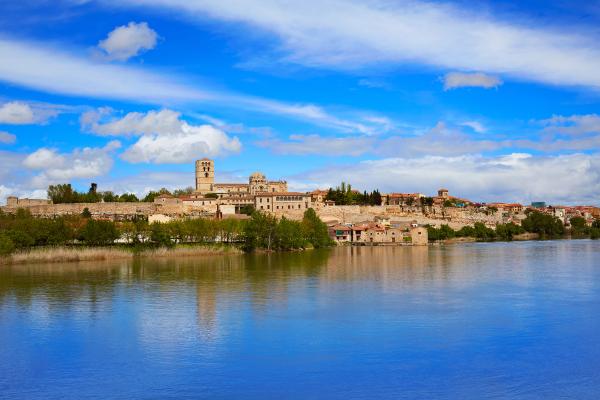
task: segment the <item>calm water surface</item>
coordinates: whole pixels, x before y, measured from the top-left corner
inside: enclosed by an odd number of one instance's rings
[[[0,399],[76,399],[285,398],[502,399],[600,399],[600,242],[574,241],[474,244],[425,248],[349,248],[286,254],[0,267]]]

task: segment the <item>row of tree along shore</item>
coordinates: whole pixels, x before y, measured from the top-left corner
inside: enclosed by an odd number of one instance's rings
[[[559,238],[567,236],[573,238],[583,238],[600,239],[600,220],[596,220],[591,226],[587,226],[585,219],[581,217],[575,217],[570,220],[570,228],[566,229],[563,223],[557,218],[553,216],[535,211],[529,213],[525,219],[519,225],[512,223],[502,224],[498,224],[495,229],[486,226],[482,223],[475,223],[474,226],[465,226],[458,230],[453,229],[447,225],[442,225],[438,228],[432,227],[428,227],[428,233],[429,241],[436,241],[447,240],[457,238],[471,238],[483,241],[491,241],[496,240],[509,241],[518,236],[528,233],[535,234],[537,238],[546,239]]]
[[[198,252],[220,254],[227,248],[248,252],[257,250],[280,251],[327,247],[333,245],[326,224],[322,222],[313,209],[308,209],[300,222],[254,211],[249,219],[191,219],[151,224],[144,220],[117,222],[91,219],[85,212],[81,215],[50,218],[35,218],[25,209],[20,209],[14,214],[0,212],[0,255],[22,254],[33,249],[66,247],[79,251],[102,247],[117,248],[130,254],[160,248],[187,248],[183,253],[191,254],[190,246],[198,246],[212,249]],[[429,240],[433,242],[461,238],[471,238],[484,241],[501,240],[510,240],[525,233],[530,233],[541,239],[566,237],[600,239],[600,221],[596,221],[590,228],[583,218],[572,218],[570,229],[566,230],[563,224],[556,217],[532,211],[522,222],[521,226],[511,223],[498,225],[493,229],[479,223],[456,230],[444,225],[438,228],[428,227]]]
[[[183,245],[232,246],[247,252],[256,250],[279,251],[326,247],[333,244],[328,234],[327,226],[323,223],[312,209],[306,211],[301,221],[294,221],[284,218],[278,219],[270,215],[254,212],[248,220],[233,219],[191,219],[162,223],[150,224],[145,220],[118,222],[91,219],[89,215],[65,216],[53,218],[35,218],[25,209],[20,209],[14,214],[0,213],[0,255],[6,255],[16,252],[22,252],[34,248],[54,246],[68,246],[87,247],[110,246],[128,247],[135,251],[161,247],[170,248]]]

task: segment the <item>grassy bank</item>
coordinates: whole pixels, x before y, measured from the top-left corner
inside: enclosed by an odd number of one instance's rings
[[[99,261],[123,259],[131,259],[135,257],[149,258],[168,257],[205,256],[211,255],[240,254],[243,252],[236,247],[223,245],[182,245],[171,248],[153,248],[115,247],[57,247],[35,248],[14,253],[9,256],[0,258],[0,264],[50,263],[66,262]]]

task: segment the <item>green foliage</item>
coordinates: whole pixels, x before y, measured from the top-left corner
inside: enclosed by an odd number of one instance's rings
[[[275,236],[277,225],[277,220],[274,216],[256,211],[251,216],[250,220],[246,223],[244,231],[244,242],[243,247],[245,251],[251,251],[255,249],[260,248],[271,250],[275,241]]]
[[[137,202],[138,200],[134,194],[124,194],[120,195],[116,194],[111,191],[98,192],[96,183],[92,183],[90,188],[87,193],[75,191],[70,184],[64,184],[50,185],[47,190],[48,196],[54,204],[69,203],[95,203],[103,201],[106,202]]]
[[[91,218],[92,216],[91,212],[90,212],[89,208],[85,207],[81,214],[82,217],[85,218]]]
[[[240,208],[240,214],[251,215],[255,210],[255,209],[254,205],[248,204],[249,205],[244,205],[241,207]]]
[[[15,250],[15,246],[13,242],[10,237],[9,237],[5,234],[0,233],[0,255],[4,256],[10,254]]]
[[[120,195],[118,199],[119,202],[139,202],[139,201],[138,197],[134,194],[130,193],[124,193]]]
[[[214,193],[208,193],[203,196],[206,198],[216,198],[214,199],[218,198],[218,194]]]
[[[498,224],[496,227],[496,234],[499,239],[508,241],[512,240],[514,236],[525,233],[525,231],[522,227],[511,222],[506,224]]]
[[[172,239],[170,231],[174,224],[168,225],[160,223],[156,223],[151,225],[151,234],[150,238],[153,244],[157,246],[166,247],[173,247],[175,244]]]
[[[596,240],[600,239],[600,228],[592,227],[590,230],[590,238],[594,240]]]
[[[434,201],[433,197],[424,197],[420,198],[421,207],[425,207],[425,206],[429,207],[433,206],[434,202]]]
[[[339,186],[334,189],[332,188],[329,189],[325,199],[334,201],[338,205],[381,205],[382,199],[380,192],[377,189],[370,193],[365,192],[361,193],[352,189],[351,185],[344,182]]]
[[[172,192],[172,195],[176,197],[184,196],[192,194],[194,192],[194,188],[192,187],[188,187],[184,189],[177,189]]]
[[[302,223],[301,221],[303,235],[310,244],[315,248],[319,248],[331,246],[333,242],[329,235],[327,226],[317,215],[314,209],[310,208],[304,212]]]
[[[119,237],[119,234],[114,223],[109,221],[101,221],[89,219],[81,232],[81,237],[88,245],[108,245],[113,244],[115,240]]]
[[[522,226],[527,232],[538,233],[542,237],[556,237],[564,234],[564,225],[559,219],[551,215],[545,214],[538,211],[531,211],[528,215],[522,222]]]
[[[495,230],[486,226],[482,223],[476,223],[472,226],[463,226],[460,230],[456,231],[447,225],[441,225],[439,229],[428,225],[428,235],[430,241],[444,240],[456,237],[468,237],[475,238],[482,241],[498,240],[512,240],[513,236],[525,232],[523,228],[513,223],[503,224],[498,224]]]
[[[171,195],[171,192],[165,188],[162,188],[158,191],[151,191],[143,198],[142,202],[153,202],[156,197],[163,194],[167,194]]]
[[[581,217],[574,217],[570,219],[570,226],[571,224],[570,232],[572,237],[586,237],[591,234],[591,229],[587,225],[585,218]]]

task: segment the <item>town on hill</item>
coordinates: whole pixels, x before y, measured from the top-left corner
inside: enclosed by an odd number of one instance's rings
[[[77,193],[69,184],[49,186],[48,199],[32,199],[9,197],[6,206],[0,207],[4,213],[14,213],[19,209],[26,209],[34,217],[53,218],[59,216],[89,214],[91,219],[117,221],[146,220],[150,223],[165,223],[184,219],[205,218],[221,219],[226,218],[246,219],[255,210],[279,218],[284,217],[289,220],[301,220],[307,210],[312,209],[329,228],[330,236],[334,241],[361,244],[427,244],[428,239],[446,239],[458,236],[474,236],[486,238],[500,228],[509,232],[511,237],[525,232],[523,226],[529,223],[528,218],[532,212],[549,217],[568,229],[573,225],[578,229],[596,229],[600,215],[600,208],[592,206],[570,206],[548,205],[541,201],[527,206],[513,203],[479,203],[451,195],[449,189],[441,188],[433,196],[417,193],[381,193],[377,190],[369,193],[356,191],[348,184],[342,183],[339,187],[307,192],[290,192],[286,180],[271,181],[261,172],[252,173],[245,183],[215,183],[215,161],[205,158],[195,162],[195,187],[171,192],[165,189],[150,193],[140,201],[134,194],[117,195],[111,192],[99,192],[93,183],[87,193]],[[469,231],[478,226],[479,231]]]

